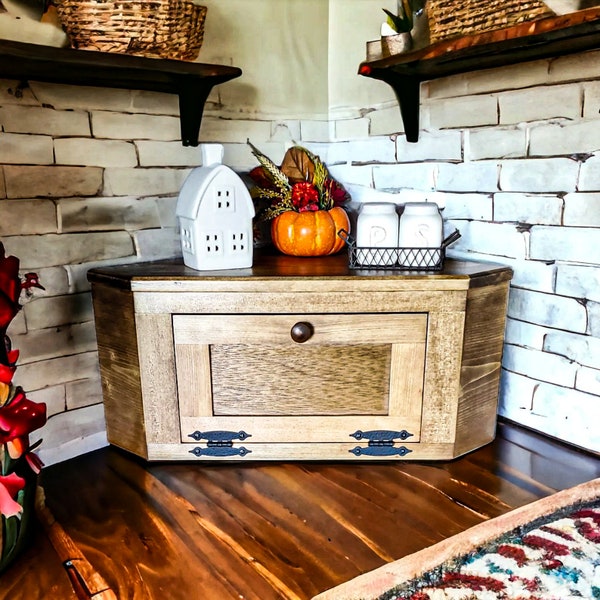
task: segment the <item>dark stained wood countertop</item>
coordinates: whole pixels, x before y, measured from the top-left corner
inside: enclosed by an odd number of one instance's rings
[[[88,273],[88,279],[92,282],[103,282],[117,287],[130,288],[132,282],[167,281],[177,280],[182,281],[247,280],[300,279],[356,279],[409,281],[450,279],[471,280],[465,287],[491,283],[490,278],[498,282],[509,280],[512,276],[512,271],[508,266],[495,263],[446,259],[442,270],[434,271],[390,269],[351,269],[348,265],[348,257],[346,253],[322,257],[291,257],[266,249],[255,252],[253,267],[242,269],[198,271],[184,265],[183,259],[175,259],[93,268]]]
[[[452,462],[343,463],[321,462],[219,464],[185,463],[148,463],[113,448],[105,448],[42,470],[48,508],[121,600],[241,600],[305,600],[326,589],[462,531],[475,524],[558,491],[600,476],[600,458],[506,423],[501,423],[496,441]],[[1,578],[0,598],[7,600],[71,600],[76,599],[62,564],[40,527],[31,546]]]

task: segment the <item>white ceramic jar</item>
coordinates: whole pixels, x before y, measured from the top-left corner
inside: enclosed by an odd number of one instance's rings
[[[405,266],[424,267],[432,267],[439,261],[441,250],[428,252],[414,252],[404,249],[418,249],[425,248],[440,249],[443,241],[443,221],[437,204],[433,202],[417,202],[406,204],[400,218],[398,244],[399,248],[399,263]]]
[[[357,252],[357,262],[362,265],[375,266],[395,265],[397,258],[397,246],[399,231],[399,222],[395,204],[384,202],[370,202],[362,205],[357,220],[356,242]],[[380,248],[385,250],[378,250]]]

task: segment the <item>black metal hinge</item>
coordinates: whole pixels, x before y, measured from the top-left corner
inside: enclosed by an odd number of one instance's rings
[[[405,446],[395,446],[395,440],[399,439],[403,441],[414,435],[405,430],[400,431],[380,430],[363,431],[358,430],[349,435],[357,440],[368,440],[367,446],[357,446],[348,451],[357,456],[404,456],[413,451]]]
[[[205,432],[195,431],[187,436],[198,442],[204,440],[207,442],[205,447],[196,447],[189,452],[198,457],[204,456],[211,457],[229,457],[238,456],[243,457],[252,452],[244,446],[234,447],[233,441],[238,440],[242,441],[252,436],[243,430],[238,432],[226,431],[211,431]]]

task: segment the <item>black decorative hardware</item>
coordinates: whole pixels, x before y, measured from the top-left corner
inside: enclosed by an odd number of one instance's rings
[[[291,328],[290,335],[294,342],[299,343],[303,343],[307,341],[311,338],[314,333],[314,329],[311,323],[305,322],[298,322]]]
[[[237,447],[233,447],[233,440],[244,440],[252,436],[243,430],[238,432],[228,431],[212,431],[204,432],[196,431],[188,435],[196,441],[207,440],[206,448],[196,447],[189,452],[198,457],[202,456],[223,457],[239,456],[242,457],[252,452],[243,446]]]
[[[357,446],[348,451],[357,456],[361,456],[365,455],[372,456],[404,456],[413,451],[404,446],[394,446],[396,439],[405,440],[415,435],[405,430],[398,431],[388,430],[378,430],[364,431],[358,430],[349,435],[357,440],[368,440],[368,445],[365,447]]]
[[[349,451],[356,456],[368,455],[373,456],[404,456],[413,451],[404,446],[396,447],[389,445],[385,445],[376,445],[364,447],[357,446]]]
[[[220,431],[212,431],[204,432],[196,431],[188,435],[196,441],[207,440],[209,445],[213,442],[231,442],[237,439],[242,441],[252,436],[243,430],[238,432],[226,431]]]
[[[192,450],[189,451],[197,457],[205,456],[216,457],[227,457],[238,456],[243,457],[252,452],[252,451],[244,447],[235,448],[231,446],[207,446],[206,448],[196,447]]]
[[[364,432],[358,429],[357,431],[349,435],[357,440],[367,439],[370,443],[383,442],[388,442],[392,443],[397,437],[403,441],[414,435],[406,430],[399,431],[385,430],[373,430]]]

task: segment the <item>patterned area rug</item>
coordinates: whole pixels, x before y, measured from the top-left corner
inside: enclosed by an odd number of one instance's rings
[[[600,599],[600,480],[594,480],[531,504],[481,524],[431,547],[360,577],[317,596],[315,600],[561,600]]]

